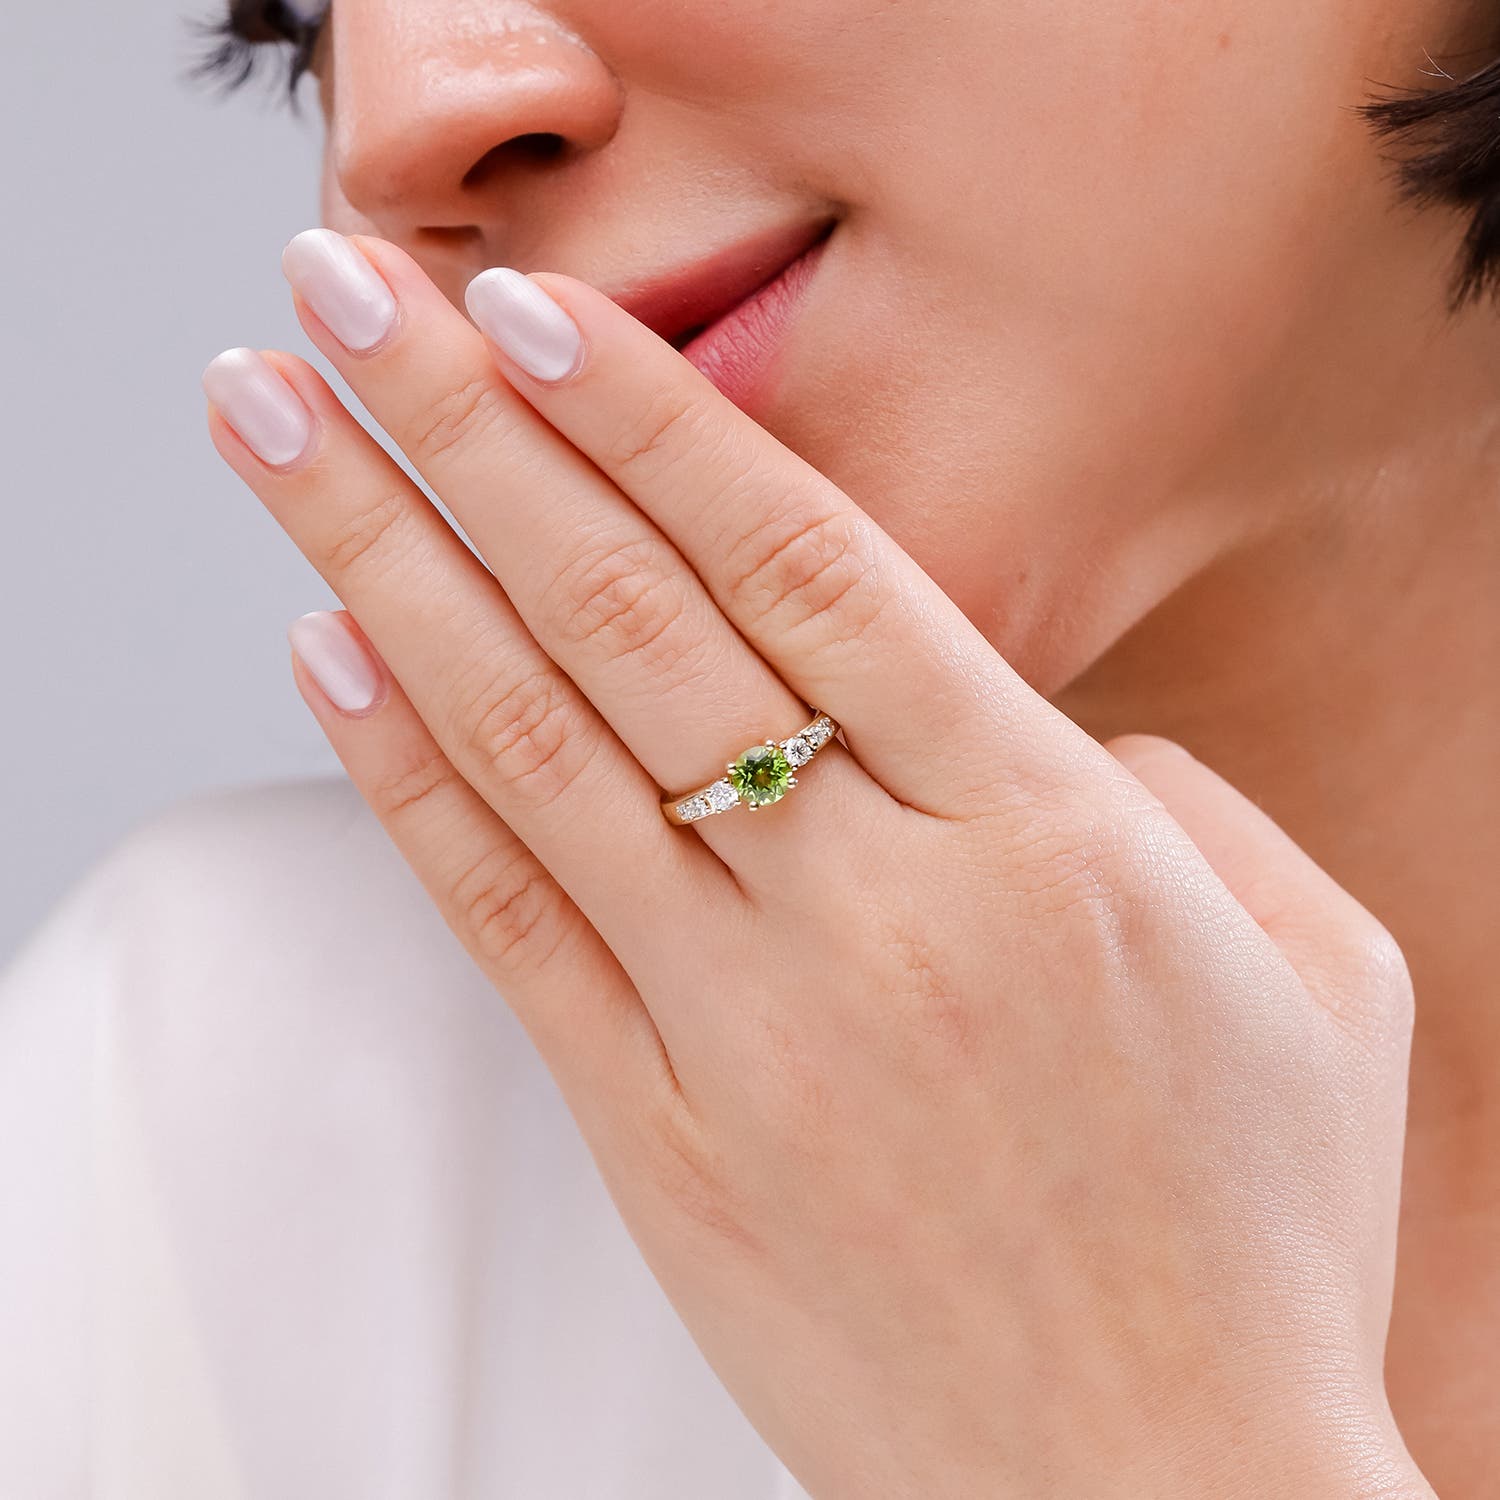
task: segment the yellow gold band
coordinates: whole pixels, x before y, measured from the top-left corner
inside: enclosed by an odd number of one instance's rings
[[[690,792],[664,798],[660,806],[669,823],[686,824],[743,805],[753,811],[779,800],[798,782],[794,772],[813,759],[817,752],[837,734],[839,726],[826,714],[819,711],[805,728],[781,741],[767,740],[746,750],[734,761],[726,762],[725,775]]]

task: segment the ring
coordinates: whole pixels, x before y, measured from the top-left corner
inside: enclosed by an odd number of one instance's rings
[[[661,806],[665,817],[673,824],[686,824],[743,804],[752,811],[780,800],[798,782],[794,772],[809,762],[840,728],[826,713],[819,712],[803,730],[779,742],[769,739],[744,751],[738,758],[725,764],[726,775],[693,791],[662,799]]]

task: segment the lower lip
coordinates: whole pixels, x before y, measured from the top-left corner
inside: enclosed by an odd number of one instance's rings
[[[814,274],[828,239],[826,235],[782,271],[694,338],[681,351],[732,403],[747,411],[767,400],[786,334]]]

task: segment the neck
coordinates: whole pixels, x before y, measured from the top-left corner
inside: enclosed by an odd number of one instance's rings
[[[1325,493],[1308,511],[1318,522],[1285,525],[1213,564],[1160,605],[1056,701],[1098,739],[1131,730],[1161,733],[1180,742],[1254,800],[1392,931],[1406,953],[1416,993],[1398,1272],[1386,1367],[1388,1389],[1402,1432],[1440,1494],[1487,1494],[1500,1427],[1492,1396],[1500,1365],[1490,1347],[1500,1303],[1500,990],[1493,947],[1496,876],[1500,861],[1500,443],[1485,420],[1431,422],[1424,442],[1361,467],[1373,480]]]
[[[1500,1145],[1500,1004],[1491,939],[1500,841],[1500,440],[1494,417],[1497,357],[1491,328],[1453,327],[1446,355],[1468,348],[1483,373],[1426,385],[1411,403],[1421,420],[1386,424],[1382,446],[1325,483],[1302,481],[1292,519],[1206,568],[1148,616],[1058,698],[1059,705],[1099,739],[1131,729],[1174,737],[1254,800],[1392,931],[1408,956],[1417,996],[1408,1153],[1413,1160],[1462,1135],[1469,1163],[1495,1173],[1500,1151],[1476,1150],[1476,1124],[1489,1145]],[[1263,514],[1285,513],[1285,487],[1278,505],[1267,496]],[[1442,397],[1466,390],[1468,410]]]
[[[1500,369],[1493,307],[1445,319],[1432,296],[1452,262],[1449,232],[1416,215],[1348,277],[1347,300],[1329,293],[1330,315],[1268,387],[1268,408],[1247,412],[1242,450],[1211,468],[1205,505],[1232,496],[1231,513],[1257,521],[1256,533],[1186,581],[1056,698],[1059,706],[1098,738],[1142,730],[1175,738],[1254,800],[1392,931],[1407,955],[1416,995],[1398,1266],[1386,1362],[1387,1387],[1404,1436],[1440,1494],[1488,1494],[1500,1421],[1492,1396],[1500,1365],[1492,1346],[1500,1295],[1500,991],[1492,940],[1500,835]]]

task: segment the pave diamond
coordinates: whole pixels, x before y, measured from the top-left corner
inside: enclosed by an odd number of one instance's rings
[[[816,751],[831,736],[832,730],[831,722],[826,716],[822,716],[801,733],[801,737]]]
[[[769,739],[748,749],[727,766],[727,775],[670,805],[675,820],[685,823],[726,811],[742,802],[752,809],[778,801],[798,782],[794,773],[808,762],[838,731],[829,715],[821,713],[807,727],[779,743]]]
[[[792,778],[792,767],[786,753],[774,742],[752,746],[745,751],[731,764],[728,779],[733,788],[750,807],[757,807],[778,801],[786,794]]]

